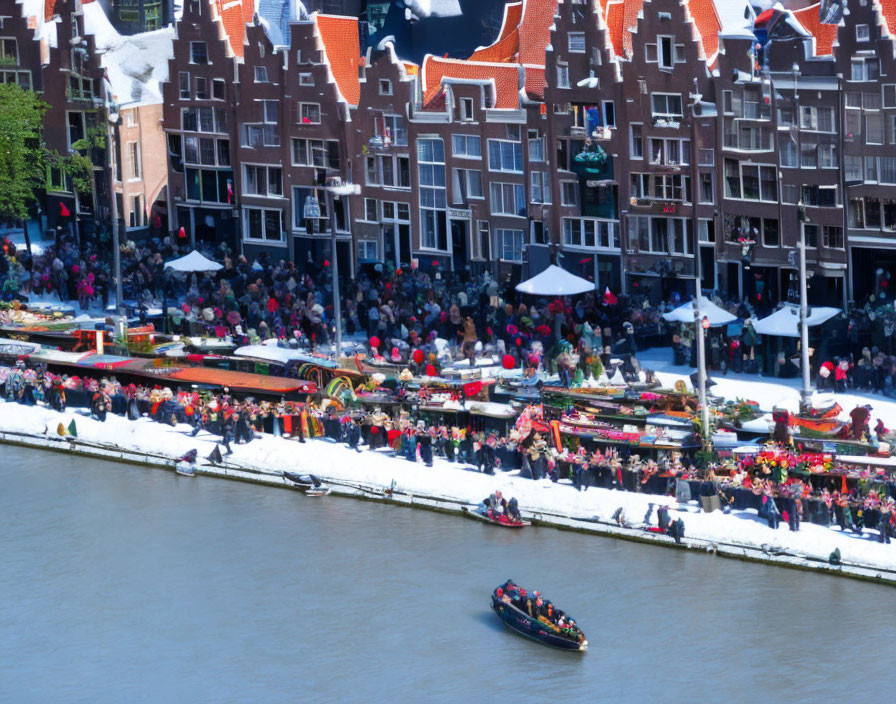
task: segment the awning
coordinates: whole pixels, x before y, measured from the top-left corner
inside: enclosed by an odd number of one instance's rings
[[[706,317],[712,327],[722,326],[737,320],[737,316],[732,314],[716,305],[705,297],[700,297],[700,317]],[[668,321],[673,322],[691,323],[695,322],[694,311],[694,300],[679,307],[668,313],[663,314],[663,318]]]
[[[551,265],[541,273],[517,285],[516,290],[525,294],[548,296],[570,296],[584,293],[595,290],[595,283],[579,277],[567,271],[556,265]]]
[[[788,304],[770,315],[754,323],[753,328],[758,334],[765,335],[793,337],[799,337],[799,306]],[[810,327],[819,325],[829,320],[841,312],[839,309],[830,307],[810,307],[807,323]]]
[[[165,268],[170,268],[176,271],[185,272],[200,272],[217,271],[223,268],[222,265],[207,258],[195,250],[185,256],[165,263]]]

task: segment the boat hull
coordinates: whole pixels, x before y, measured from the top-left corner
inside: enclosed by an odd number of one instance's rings
[[[466,507],[462,507],[462,510],[465,515],[476,520],[479,520],[489,524],[501,527],[515,529],[530,526],[531,522],[523,520],[518,522],[504,522],[490,518],[473,509]]]
[[[585,652],[587,648],[587,642],[583,643],[576,642],[553,633],[545,624],[538,620],[530,617],[515,607],[492,596],[491,608],[505,625],[519,634],[547,646],[562,650],[578,652]]]

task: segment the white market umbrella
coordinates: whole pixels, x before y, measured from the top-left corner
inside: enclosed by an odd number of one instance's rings
[[[570,296],[584,293],[595,290],[595,283],[575,275],[556,265],[550,265],[547,269],[533,277],[517,285],[516,290],[522,293],[545,296]]]
[[[728,324],[737,320],[736,316],[721,308],[713,303],[705,297],[700,297],[700,315],[707,318],[711,327],[716,327]],[[695,322],[694,311],[694,300],[675,309],[668,313],[662,314],[664,319],[671,322],[691,323]]]
[[[176,271],[183,272],[204,272],[217,271],[223,269],[222,265],[205,257],[194,249],[192,252],[180,258],[170,261],[165,264],[165,268],[170,268]]]
[[[753,324],[753,328],[758,334],[775,336],[792,337],[800,337],[799,322],[799,307],[794,305],[786,305],[779,310]],[[829,320],[841,312],[839,309],[830,307],[810,307],[807,323],[810,327],[819,325]]]

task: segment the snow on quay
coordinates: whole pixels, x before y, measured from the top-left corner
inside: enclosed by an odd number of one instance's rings
[[[591,488],[581,493],[567,482],[535,481],[519,477],[515,471],[489,476],[437,459],[433,467],[407,461],[382,451],[354,451],[343,445],[320,439],[304,442],[265,435],[247,445],[233,445],[234,455],[225,458],[224,466],[200,465],[197,473],[281,485],[285,484],[279,472],[315,473],[332,484],[334,493],[364,497],[458,512],[462,507],[476,504],[496,489],[518,498],[523,515],[541,523],[672,545],[670,538],[645,531],[640,526],[650,503],[672,506],[673,517],[682,516],[686,530],[683,546],[724,555],[816,569],[896,584],[896,545],[879,544],[876,530],[861,536],[807,523],[796,534],[785,527],[773,530],[752,511],[699,513],[695,502],[679,509],[670,497]],[[73,410],[61,414],[41,406],[30,407],[0,401],[0,440],[10,442],[172,468],[176,458],[195,448],[201,458],[210,455],[218,439],[202,431],[195,439],[188,436],[189,425],[166,426],[145,418],[135,421],[111,415],[102,423]],[[618,528],[611,517],[620,505],[634,528]],[[78,438],[61,438],[56,431],[60,423],[67,427],[74,419]],[[828,556],[839,547],[843,566],[828,565]]]

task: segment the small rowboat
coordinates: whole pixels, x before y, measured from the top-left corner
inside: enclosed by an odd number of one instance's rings
[[[297,489],[302,489],[306,495],[315,497],[328,495],[331,491],[330,487],[325,484],[317,477],[311,474],[300,474],[283,471],[281,473],[285,480]]]
[[[494,525],[509,528],[519,528],[531,526],[531,522],[525,520],[513,521],[502,514],[495,518],[489,517],[487,514],[480,512],[479,508],[461,507],[464,514],[469,517],[478,520]]]
[[[532,617],[512,604],[501,600],[493,591],[491,607],[501,620],[510,628],[521,635],[548,646],[568,651],[581,652],[587,651],[588,642],[584,638],[584,634],[580,632],[582,640],[576,640],[557,631],[544,622]]]
[[[180,460],[175,465],[175,470],[177,474],[184,476],[189,476],[191,477],[196,476],[195,464],[191,462]]]

